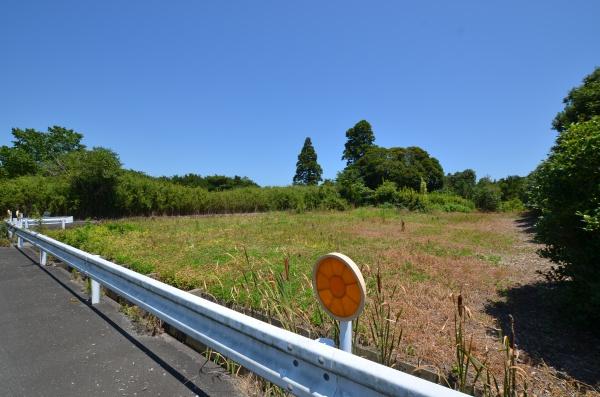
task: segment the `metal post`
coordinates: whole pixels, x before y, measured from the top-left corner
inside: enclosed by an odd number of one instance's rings
[[[29,221],[26,217],[26,219],[24,219],[24,227],[25,229],[29,229]]]
[[[340,326],[340,349],[347,352],[352,353],[352,321],[340,321],[339,328]]]
[[[17,239],[17,247],[22,249],[24,245],[23,240],[21,236],[18,236]]]
[[[47,255],[46,251],[42,250],[40,250],[40,265],[45,266],[47,263]]]
[[[98,304],[100,301],[100,283],[99,283],[95,280],[91,278],[90,277],[91,285],[91,303],[94,304]]]
[[[66,224],[66,222],[64,218],[61,221],[61,226],[62,230],[65,230]]]

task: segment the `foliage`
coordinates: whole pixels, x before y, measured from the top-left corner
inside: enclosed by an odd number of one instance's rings
[[[337,175],[336,185],[342,197],[346,199],[349,202],[357,206],[372,204],[374,201],[373,194],[374,196],[374,191],[365,185],[358,169],[354,167],[347,167]]]
[[[347,140],[343,154],[342,159],[347,161],[347,165],[351,165],[360,159],[365,154],[368,149],[372,147],[375,139],[370,123],[366,120],[362,120],[346,131],[346,136]]]
[[[422,178],[426,182],[428,192],[440,189],[443,184],[443,171],[437,159],[430,157],[428,153],[422,149],[417,147],[402,148],[398,147],[388,149],[376,146],[367,150],[365,154],[349,168],[355,168],[365,185],[371,189],[375,189],[385,181],[393,182],[399,187],[408,187],[419,191]]]
[[[452,174],[447,174],[445,178],[445,188],[451,192],[460,196],[468,199],[472,198],[475,189],[476,183],[476,174],[474,170],[470,169],[467,169],[461,172],[456,172]]]
[[[65,179],[59,178],[53,178],[38,176],[24,176],[6,180],[0,180],[0,208],[14,210],[19,210],[27,214],[36,212],[41,213],[48,211],[55,214],[67,214],[72,213],[73,206],[70,200],[69,185]]]
[[[32,157],[25,150],[18,148],[11,148],[7,146],[2,146],[0,149],[0,178],[14,178],[23,175],[28,175],[35,174],[38,170],[38,166]]]
[[[119,177],[122,171],[121,164],[117,155],[109,149],[97,147],[90,151],[79,151],[70,153],[64,157],[65,165],[70,185],[70,191],[76,204],[77,212],[81,217],[115,215],[115,194]]]
[[[501,193],[500,188],[489,179],[490,178],[484,177],[486,178],[481,178],[475,188],[474,193],[473,200],[477,208],[483,211],[496,211],[499,207],[501,203]]]
[[[387,203],[392,204],[396,201],[397,187],[395,183],[389,181],[385,181],[374,191],[374,198],[375,202],[379,204],[383,204]]]
[[[190,173],[182,176],[176,175],[172,177],[166,177],[160,178],[166,181],[170,181],[183,186],[192,187],[198,187],[203,188],[209,191],[219,191],[245,187],[258,187],[258,184],[247,177],[241,177],[237,175],[230,177],[222,175],[212,175],[203,177],[197,174]]]
[[[44,170],[49,163],[54,164],[59,163],[61,155],[82,150],[86,147],[80,143],[83,136],[77,132],[58,126],[48,127],[48,132],[40,132],[33,129],[24,129],[12,128],[12,134],[14,138],[12,147],[4,146],[0,147],[0,173],[7,177],[11,178],[23,175],[30,175]]]
[[[531,204],[541,215],[536,225],[537,235],[540,241],[547,245],[542,254],[557,264],[551,276],[564,280],[570,280],[574,292],[573,296],[579,302],[576,306],[596,321],[600,320],[600,275],[599,267],[600,247],[600,117],[595,117],[588,121],[571,125],[559,135],[549,156],[532,174]]]
[[[600,116],[600,66],[589,75],[585,77],[581,86],[573,88],[563,100],[565,106],[564,110],[558,113],[553,121],[553,128],[559,132],[562,132],[568,128],[570,124],[589,120],[595,116]]]
[[[507,201],[502,201],[498,207],[498,211],[503,212],[522,212],[526,210],[526,206],[525,205],[521,200],[517,198],[514,198]]]
[[[457,212],[469,213],[475,210],[475,205],[472,201],[459,196],[442,192],[432,192],[427,195],[427,200],[426,209],[430,211]]]
[[[528,184],[527,177],[523,177],[515,175],[502,178],[497,181],[497,184],[501,191],[501,197],[502,201],[518,200],[522,202],[527,202],[528,198],[527,193],[527,188]]]
[[[317,155],[311,141],[310,137],[307,137],[299,155],[298,156],[298,160],[296,166],[296,173],[292,180],[295,185],[317,185],[322,179],[322,169],[317,160]]]

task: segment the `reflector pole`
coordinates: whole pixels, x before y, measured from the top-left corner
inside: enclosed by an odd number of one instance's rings
[[[340,331],[340,349],[347,352],[352,353],[352,321],[339,321]]]

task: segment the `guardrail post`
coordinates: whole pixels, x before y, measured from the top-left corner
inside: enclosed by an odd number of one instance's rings
[[[17,236],[17,247],[21,249],[22,249],[24,245],[23,240],[24,239],[20,236]]]
[[[47,252],[41,249],[40,250],[40,265],[45,266],[47,263]]]
[[[25,229],[29,229],[29,221],[26,217],[26,219],[24,219],[24,227]]]
[[[98,304],[100,301],[100,283],[95,280],[91,278],[90,277],[91,285],[91,303],[94,304]]]
[[[66,224],[66,222],[64,218],[61,221],[61,226],[62,230],[65,230]]]

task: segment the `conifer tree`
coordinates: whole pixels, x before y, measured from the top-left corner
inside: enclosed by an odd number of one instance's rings
[[[346,134],[347,140],[342,158],[343,159],[347,160],[347,165],[351,165],[360,159],[371,146],[372,148],[375,138],[370,123],[365,120],[361,120],[353,127],[347,130]]]
[[[298,185],[317,185],[322,179],[322,169],[317,160],[317,155],[311,141],[310,137],[306,137],[303,147],[298,157],[298,160],[296,166],[296,173],[293,179],[293,184]]]

